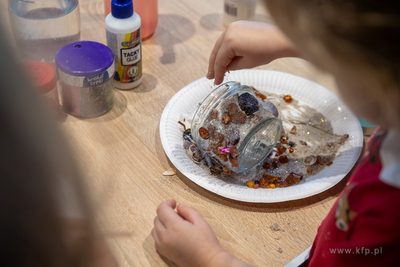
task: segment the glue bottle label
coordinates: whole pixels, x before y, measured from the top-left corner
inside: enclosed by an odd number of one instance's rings
[[[109,31],[106,32],[107,40],[107,45],[112,51],[114,55],[116,72],[114,78],[117,82],[126,84],[134,82],[138,80],[142,77],[142,66],[141,35],[141,28],[140,28],[134,32],[126,34],[116,34]]]

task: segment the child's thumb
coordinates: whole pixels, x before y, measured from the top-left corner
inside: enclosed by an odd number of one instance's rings
[[[191,207],[187,207],[182,205],[183,204],[178,204],[177,209],[178,214],[184,219],[188,221],[193,224],[194,224],[200,220],[202,219],[202,217],[200,213],[195,209]]]

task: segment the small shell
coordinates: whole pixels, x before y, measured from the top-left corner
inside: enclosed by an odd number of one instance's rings
[[[170,169],[166,171],[161,175],[166,176],[172,176],[176,174],[175,170],[172,168],[170,168]]]
[[[200,163],[200,162],[202,158],[201,152],[199,150],[196,146],[197,145],[192,144],[189,148],[187,152],[191,160],[196,163]]]
[[[317,160],[317,158],[315,156],[311,155],[306,157],[305,156],[303,163],[304,161],[304,164],[309,166],[314,164]]]

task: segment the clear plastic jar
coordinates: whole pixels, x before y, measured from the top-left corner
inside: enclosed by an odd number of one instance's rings
[[[58,50],[64,46],[80,39],[80,19],[79,4],[78,0],[48,0],[32,1],[8,0],[10,22],[16,43],[16,47],[21,62],[32,61],[40,61],[54,64],[55,56]]]
[[[248,86],[235,82],[228,82],[219,86],[208,95],[200,105],[193,118],[191,128],[191,132],[194,140],[202,153],[209,153],[221,163],[235,172],[242,172],[247,171],[262,163],[275,146],[280,137],[282,129],[282,122],[279,116],[275,117],[270,111],[264,108],[262,99],[256,97],[252,88]],[[251,95],[253,99],[257,99],[258,103],[258,110],[254,112],[244,112],[239,102],[239,97],[246,93]],[[232,155],[233,147],[237,147],[238,156]],[[227,148],[232,152],[224,153],[223,148]]]

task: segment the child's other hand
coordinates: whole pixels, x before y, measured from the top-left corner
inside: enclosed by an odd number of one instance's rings
[[[194,208],[178,205],[175,213],[176,201],[171,199],[161,203],[157,209],[157,215],[154,221],[154,227],[151,232],[154,239],[157,252],[180,266],[218,266],[211,262],[226,254],[230,256],[220,245],[219,242],[206,221]]]
[[[288,39],[275,27],[265,23],[244,21],[241,21],[230,24],[217,41],[209,58],[209,63],[208,72],[206,76],[209,80],[215,78],[214,83],[217,85],[223,82],[223,78],[226,71],[248,68],[252,68],[260,65],[267,64],[278,58],[285,57],[294,57],[298,55],[294,47]]]

